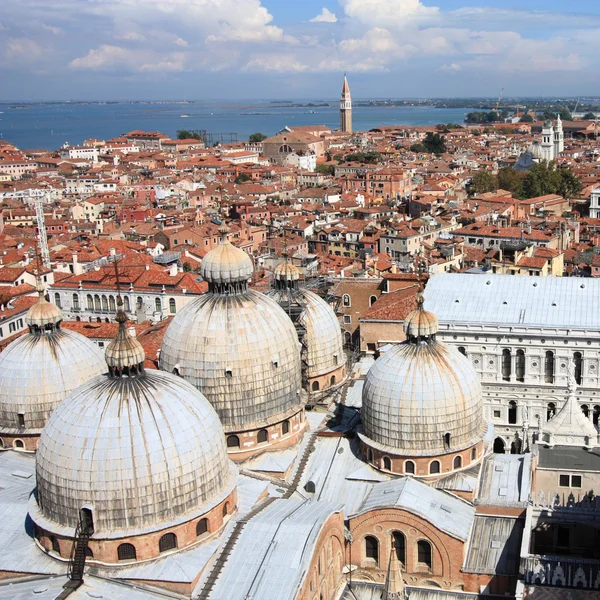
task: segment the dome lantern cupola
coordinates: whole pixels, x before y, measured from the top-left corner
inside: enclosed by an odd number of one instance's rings
[[[30,308],[26,315],[25,319],[31,334],[38,335],[49,332],[53,332],[59,329],[63,318],[63,314],[60,308],[54,304],[47,301],[45,297],[45,290],[42,283],[38,278],[36,285],[39,297],[37,302]]]
[[[418,308],[410,313],[407,317],[404,324],[404,329],[408,342],[412,344],[417,344],[434,342],[439,328],[438,321],[435,314],[424,309],[424,299],[421,292],[417,297]]]
[[[231,244],[228,238],[230,229],[223,223],[219,229],[221,240],[220,245],[207,253],[201,263],[200,272],[204,280],[208,283],[209,293],[224,294],[240,294],[246,292],[248,288],[248,282],[251,278],[253,273],[253,266],[251,258],[247,253]]]
[[[119,326],[116,338],[107,346],[105,354],[106,361],[109,368],[109,375],[112,377],[133,377],[144,374],[144,367],[145,353],[142,346],[139,341],[131,336],[126,327],[127,317],[122,308],[122,300],[119,295],[118,304],[119,308],[116,318]]]
[[[277,266],[274,271],[275,289],[280,290],[290,289],[297,290],[300,276],[299,269],[288,260],[288,252],[283,252],[284,261]]]

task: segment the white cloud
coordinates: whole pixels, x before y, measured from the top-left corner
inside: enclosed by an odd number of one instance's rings
[[[419,0],[339,0],[347,17],[355,19],[368,26],[380,26],[389,28],[400,28],[422,22],[430,21],[438,17],[440,11],[439,7],[427,7]]]
[[[450,64],[446,64],[442,65],[439,69],[439,71],[454,72],[456,72],[461,71],[462,67],[458,64],[456,63],[452,63]]]
[[[309,22],[316,23],[322,22],[325,23],[336,23],[338,20],[336,14],[331,12],[330,10],[323,6],[321,13],[309,20]]]
[[[134,31],[127,31],[125,32],[116,34],[115,37],[120,40],[129,41],[141,42],[146,40],[146,37],[142,34],[138,32]]]
[[[309,66],[304,64],[299,61],[292,55],[266,55],[254,58],[247,63],[243,68],[244,71],[258,71],[267,72],[294,73],[305,72],[311,70]]]
[[[64,32],[61,28],[50,25],[43,23],[41,25],[42,29],[43,29],[50,32],[54,35],[62,35],[65,33]]]
[[[178,46],[184,48],[188,47],[188,42],[182,38],[181,37],[177,37],[173,42],[173,44]]]
[[[1,57],[3,62],[5,62],[7,67],[21,67],[27,65],[36,65],[43,61],[47,55],[45,49],[32,39],[22,37],[20,38],[12,38],[8,39],[4,46]]]

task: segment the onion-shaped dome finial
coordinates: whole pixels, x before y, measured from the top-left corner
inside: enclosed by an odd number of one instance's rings
[[[63,318],[62,310],[54,304],[47,301],[45,297],[45,290],[43,284],[38,278],[36,285],[39,297],[37,302],[31,306],[25,317],[26,322],[29,327],[31,333],[36,334],[40,334],[44,332],[53,331],[59,328]]]
[[[139,375],[144,373],[144,367],[145,353],[143,348],[139,341],[131,336],[126,326],[127,316],[122,308],[122,300],[119,296],[118,303],[119,307],[116,318],[119,326],[116,338],[107,346],[105,356],[110,375],[114,377],[131,376]]]
[[[410,313],[407,317],[404,324],[404,329],[408,342],[426,342],[434,339],[439,329],[438,321],[435,314],[424,309],[424,299],[421,291],[417,297],[417,309]]]

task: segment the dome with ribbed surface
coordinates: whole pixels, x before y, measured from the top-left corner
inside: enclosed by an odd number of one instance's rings
[[[189,303],[174,317],[164,337],[160,354],[160,368],[170,372],[175,371],[201,391],[215,408],[226,431],[240,431],[273,423],[299,411],[302,407],[301,390],[300,349],[294,326],[283,310],[272,300],[257,292],[248,290],[239,294],[207,293]]]
[[[418,307],[407,316],[404,323],[404,332],[408,338],[428,338],[436,335],[439,329],[438,320],[434,313],[424,310],[423,304],[424,300],[421,292],[417,297],[417,301]]]
[[[139,534],[183,522],[205,512],[233,490],[235,480],[227,456],[222,428],[215,412],[203,396],[192,386],[180,378],[164,372],[152,371],[134,376],[100,375],[74,391],[52,415],[40,439],[37,455],[38,508],[32,512],[33,521],[50,531],[56,531],[57,525],[75,528],[81,507],[89,507],[93,512],[95,537],[116,537]]]
[[[201,263],[200,271],[201,275],[210,285],[233,284],[242,282],[246,282],[251,279],[253,272],[253,266],[252,261],[248,254],[242,250],[232,245],[228,238],[229,229],[223,225],[219,230],[222,235],[221,244],[206,254]]]
[[[300,279],[300,274],[298,268],[294,265],[286,260],[281,263],[275,268],[274,275],[275,280],[296,281]]]
[[[38,302],[31,307],[27,316],[29,332],[10,343],[0,355],[0,434],[39,434],[53,411],[72,391],[90,379],[106,371],[106,364],[101,350],[96,344],[74,331],[64,330],[60,327],[62,316],[60,309],[40,296]]]
[[[365,437],[381,449],[412,456],[443,454],[450,449],[457,450],[469,447],[481,440],[485,428],[481,387],[479,377],[469,360],[454,348],[438,342],[433,338],[415,336],[385,353],[373,364],[367,375],[363,392],[362,418]]]

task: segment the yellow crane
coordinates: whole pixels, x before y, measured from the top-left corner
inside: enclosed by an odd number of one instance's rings
[[[495,108],[495,112],[498,112],[499,106],[503,96],[504,89],[503,87],[496,103]]]

